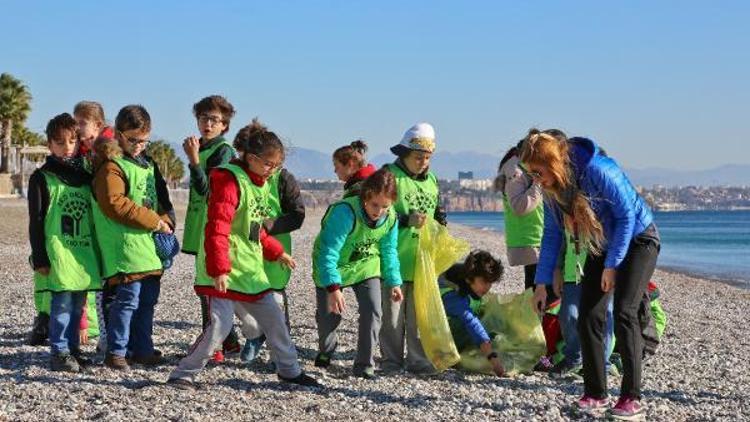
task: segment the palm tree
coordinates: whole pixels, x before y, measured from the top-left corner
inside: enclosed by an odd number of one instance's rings
[[[158,140],[148,144],[146,151],[147,155],[151,157],[156,163],[160,171],[166,182],[173,186],[183,178],[184,174],[184,164],[177,155],[175,151],[169,143],[163,140]]]
[[[0,77],[0,129],[2,132],[2,142],[0,166],[0,173],[8,173],[9,169],[9,161],[11,138],[14,124],[25,122],[31,110],[31,95],[23,82],[15,78],[11,75],[7,73],[3,73]]]

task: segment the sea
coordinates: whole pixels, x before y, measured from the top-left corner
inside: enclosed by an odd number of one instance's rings
[[[663,242],[657,264],[659,268],[675,271],[726,282],[750,289],[750,211],[680,211],[676,212],[655,212],[655,220]],[[500,233],[504,231],[503,212],[453,212],[448,214],[448,223],[455,223]]]

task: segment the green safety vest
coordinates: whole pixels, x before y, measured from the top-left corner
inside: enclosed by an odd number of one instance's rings
[[[102,211],[96,202],[93,206],[96,231],[96,236],[102,256],[104,278],[109,278],[118,274],[131,274],[162,270],[162,263],[156,252],[154,241],[150,230],[127,226],[109,218]],[[127,197],[137,205],[156,210],[157,204],[154,164],[150,161],[147,167],[143,167],[125,158],[116,158],[112,160],[120,167],[124,174],[128,192]]]
[[[359,196],[353,196],[339,201],[331,205],[322,219],[321,226],[323,230],[329,219],[330,211],[337,205],[344,204],[350,207],[354,215],[354,221],[353,226],[340,251],[337,266],[342,282],[341,287],[351,286],[372,278],[381,277],[381,269],[379,241],[386,236],[397,222],[397,217],[393,207],[389,208],[386,220],[380,226],[373,228],[369,227],[362,214],[362,204]],[[318,262],[320,251],[320,233],[315,240],[312,253],[313,267],[313,279],[317,287],[323,287]]]
[[[433,217],[438,205],[439,189],[437,180],[433,173],[428,172],[426,180],[415,180],[395,164],[389,164],[385,167],[395,176],[398,196],[393,208],[398,215],[408,215],[413,212],[425,213],[428,217]],[[419,229],[412,227],[399,225],[398,247],[401,275],[404,282],[413,282],[416,265],[416,259],[419,242]]]
[[[195,190],[191,185],[189,193],[189,199],[185,219],[182,247],[182,252],[195,255],[198,251],[200,247],[200,242],[205,225],[207,198]],[[232,148],[231,144],[223,139],[213,145],[205,150],[199,151],[199,166],[205,172],[207,169],[207,162],[214,153],[224,146],[228,146]]]
[[[230,171],[234,175],[239,187],[239,202],[231,226],[229,237],[229,257],[233,267],[228,275],[228,283],[227,290],[244,294],[253,295],[272,289],[263,267],[263,253],[260,239],[251,239],[250,234],[254,225],[261,226],[266,212],[269,190],[269,185],[258,186],[253,183],[243,168],[236,164],[229,163],[216,167]],[[202,235],[197,259],[195,284],[199,286],[214,286],[213,278],[209,276],[206,270],[206,254],[204,240]]]
[[[503,195],[503,213],[505,228],[506,245],[511,248],[524,247],[540,247],[543,233],[544,223],[544,215],[543,204],[540,203],[534,210],[524,215],[518,215],[514,213],[506,195]]]
[[[472,295],[468,295],[469,302],[469,306],[471,310],[475,315],[479,315],[480,307],[481,309],[482,299],[475,299]],[[456,291],[456,289],[452,287],[441,287],[440,290],[441,297],[445,296],[448,292]]]
[[[581,245],[581,253],[576,255],[575,248],[575,243],[572,236],[566,231],[565,236],[566,245],[564,261],[563,276],[565,282],[576,283],[580,282],[583,273],[583,269],[587,258],[587,253]]]
[[[280,291],[285,289],[291,277],[291,270],[287,267],[277,262],[264,261],[264,268],[270,284],[274,290]],[[275,218],[282,215],[282,211],[279,194],[279,182],[281,170],[275,172],[266,182],[269,190],[267,213],[266,218]],[[292,241],[290,233],[281,233],[273,236],[282,244],[286,253],[292,255]]]
[[[50,271],[48,277],[34,271],[35,292],[47,291],[56,292],[95,290],[101,288],[100,265],[95,239],[91,200],[92,196],[91,186],[87,184],[77,187],[67,185],[54,174],[43,171],[49,194],[49,203],[44,224],[46,250],[50,263]]]

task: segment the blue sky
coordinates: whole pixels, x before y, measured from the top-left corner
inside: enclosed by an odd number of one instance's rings
[[[203,96],[216,93],[227,96],[238,110],[230,134],[257,115],[293,145],[327,151],[363,136],[375,153],[385,151],[416,121],[429,121],[437,128],[438,148],[452,151],[473,150],[499,155],[531,126],[560,128],[572,135],[592,136],[626,167],[707,168],[726,163],[750,164],[750,155],[743,143],[750,140],[745,124],[750,112],[750,2],[635,1],[627,2],[362,2],[358,1],[198,2],[87,2],[10,1],[3,4],[0,19],[0,71],[11,73],[28,84],[34,98],[28,125],[39,132],[54,114],[70,110],[81,98],[101,101],[110,120],[124,104],[141,103],[150,110],[154,123],[153,135],[176,143],[197,132],[190,106]]]

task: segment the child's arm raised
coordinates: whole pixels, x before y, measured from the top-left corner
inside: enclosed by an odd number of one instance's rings
[[[29,179],[28,193],[29,229],[29,237],[32,251],[31,262],[33,269],[44,275],[48,274],[50,266],[49,258],[47,254],[44,227],[45,218],[49,204],[49,195],[44,175],[39,171],[35,171]]]

